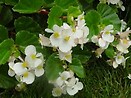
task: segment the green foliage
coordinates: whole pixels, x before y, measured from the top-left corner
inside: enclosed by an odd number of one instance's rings
[[[8,32],[7,28],[3,27],[5,26],[0,25],[0,42],[1,42],[6,39],[8,38]]]
[[[0,24],[5,25],[6,25],[13,19],[13,15],[11,9],[10,9],[7,7],[2,7],[0,13]]]
[[[12,46],[13,48],[14,43],[12,39],[6,39],[8,40],[4,40],[1,44],[0,42],[0,52],[1,50],[0,57],[0,65],[3,64],[5,64],[8,60],[10,56],[12,51],[11,50]]]
[[[98,12],[101,16],[101,23],[106,25],[113,24],[115,29],[117,29],[119,32],[120,30],[121,23],[119,18],[115,11],[109,6],[105,4],[98,4],[97,9]]]
[[[94,35],[98,35],[99,31],[98,24],[100,23],[100,19],[101,19],[100,15],[97,11],[93,10],[92,10],[88,12],[85,17],[86,23],[89,28],[90,31],[88,32],[90,32],[88,37],[90,38]]]
[[[35,33],[33,34],[37,33],[37,34],[42,32],[42,30],[38,23],[32,19],[33,18],[22,16],[24,17],[19,17],[19,18],[15,20],[14,25],[17,33],[18,32],[22,30],[25,30],[30,32],[31,33]]]
[[[55,0],[56,5],[60,6],[61,8],[68,9],[68,7],[70,7],[72,5],[76,5],[77,4],[76,0]]]
[[[21,13],[25,13],[29,14],[30,13],[34,13],[38,12],[43,4],[43,0],[31,0],[33,1],[25,0],[19,0],[19,2],[13,7],[13,11]]]
[[[58,6],[53,6],[55,7],[52,7],[50,12],[48,16],[49,16],[48,20],[47,24],[48,22],[48,27],[51,28],[52,28],[54,24],[61,25],[62,25],[62,22],[61,17],[63,13],[62,9]],[[59,8],[59,12],[58,10]]]
[[[62,63],[56,54],[55,53],[50,56],[49,57],[46,62],[46,67],[45,68],[46,72],[46,76],[48,79],[49,80],[54,80],[58,77],[60,72],[64,71],[63,64]]]
[[[4,3],[7,5],[12,5],[13,6],[17,4],[19,0],[4,0]]]
[[[85,74],[84,69],[79,59],[75,58],[71,61],[73,62],[69,65],[69,67],[78,77],[83,78],[85,77]]]
[[[110,45],[105,51],[107,57],[112,58],[115,56],[115,52],[113,46]]]
[[[33,45],[38,46],[39,45],[38,38],[36,35],[31,33],[27,31],[21,31],[16,34],[16,38],[15,42],[23,53],[25,48],[25,47],[29,45]]]

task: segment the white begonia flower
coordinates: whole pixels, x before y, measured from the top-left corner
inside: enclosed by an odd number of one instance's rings
[[[130,73],[127,77],[130,79],[131,79],[131,75]]]
[[[120,41],[118,45],[116,46],[117,50],[118,50],[123,53],[128,53],[128,49],[131,44],[131,41],[127,39],[120,39]]]
[[[72,33],[70,29],[65,30],[67,29],[63,30],[61,36],[62,36],[62,40],[60,42],[59,46],[59,50],[61,50],[63,52],[67,52],[71,50],[72,48],[72,47],[76,46],[75,42],[74,41],[74,36],[73,38]]]
[[[69,71],[65,71],[60,74],[60,77],[57,78],[56,83],[58,86],[62,86],[65,82],[66,80],[67,82],[67,79],[71,78],[72,75],[71,74]]]
[[[83,89],[83,84],[81,82],[77,82],[80,81],[76,78],[76,80],[73,81],[70,81],[74,83],[74,81],[76,82],[73,86],[67,86],[67,88],[66,89],[68,94],[71,95],[75,95],[78,91]]]
[[[54,97],[58,97],[62,95],[62,91],[63,92],[61,87],[55,87],[54,89],[53,87],[52,94]]]
[[[22,76],[20,76],[21,81],[26,83],[27,84],[32,84],[33,83],[35,79],[35,75],[32,73],[27,71],[25,72],[24,72]]]
[[[91,39],[92,42],[94,43],[98,43],[99,38],[97,37],[99,36],[93,35]]]
[[[72,61],[72,53],[71,55],[72,51],[64,52],[62,52],[59,50],[58,49],[59,55],[60,60],[65,60],[69,62],[70,64]]]
[[[124,56],[123,56],[120,54],[118,54],[115,59],[116,63],[119,64],[123,63],[125,60]]]
[[[61,41],[61,39],[62,27],[57,26],[59,25],[54,25],[53,27],[53,31],[50,29],[45,29],[46,32],[50,32],[53,33],[50,37],[50,41],[52,46],[54,47],[58,47]]]
[[[99,38],[98,42],[99,46],[103,49],[107,49],[109,45],[109,43],[101,38]]]
[[[13,69],[14,63],[15,62],[9,62],[8,64],[9,66],[8,75],[12,77],[16,74],[15,73]]]
[[[101,48],[97,48],[95,52],[97,57],[100,58],[98,57],[102,57],[102,55],[101,55],[104,51],[105,50]]]
[[[77,26],[80,28],[84,28],[82,27],[86,25],[84,17],[84,11],[81,15],[80,14],[76,20],[77,22]]]
[[[116,61],[113,61],[113,67],[116,68],[118,67],[118,63],[117,65]]]
[[[107,0],[107,3],[110,4],[110,3],[113,4],[117,4],[121,1],[119,0]]]
[[[113,27],[113,25],[109,25],[107,26],[106,26],[102,32],[103,32],[102,35],[102,39],[110,43],[114,41],[114,36],[110,33],[114,32]]]
[[[39,34],[39,41],[42,46],[51,46],[51,42],[50,42],[49,38],[45,37],[43,33],[43,35],[41,34]]]

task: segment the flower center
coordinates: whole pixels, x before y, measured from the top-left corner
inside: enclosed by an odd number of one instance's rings
[[[123,42],[124,44],[128,44],[128,41],[125,39],[123,39]]]
[[[28,66],[27,62],[23,62],[22,66],[24,67],[24,68]]]
[[[37,69],[42,69],[44,67],[42,66],[38,66]]]
[[[111,33],[108,31],[104,33],[107,34],[107,35]]]
[[[28,77],[28,72],[25,72],[23,75],[23,77]]]
[[[55,38],[58,38],[60,36],[58,32],[55,32],[54,35]]]
[[[34,55],[33,53],[31,56],[32,59],[35,59],[36,57],[35,53]]]
[[[67,36],[63,39],[66,41],[69,41],[70,37],[71,36]]]
[[[123,56],[118,56],[118,59],[121,59],[122,57]]]
[[[71,57],[71,54],[69,54],[64,57],[68,59]]]

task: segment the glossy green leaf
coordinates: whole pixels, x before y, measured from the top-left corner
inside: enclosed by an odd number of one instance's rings
[[[18,32],[22,30],[24,30],[28,31],[32,33],[37,33],[38,34],[42,32],[42,30],[38,23],[33,20],[32,18],[23,16],[24,17],[21,17],[15,20],[14,25],[16,29],[16,32]]]
[[[51,28],[52,28],[54,24],[56,24],[60,26],[61,24],[62,26],[62,22],[61,17],[63,13],[62,9],[58,6],[53,6],[55,7],[52,7],[50,12],[49,15],[48,21],[47,24],[48,22],[48,27]]]
[[[1,10],[0,15],[0,24],[5,25],[9,23],[13,18],[13,15],[11,10],[9,10],[11,9],[7,7],[3,7]]]
[[[1,42],[6,39],[8,38],[8,31],[4,26],[0,25],[0,42]]]
[[[25,13],[29,14],[30,13],[34,13],[40,10],[40,9],[43,4],[43,0],[30,0],[32,1],[28,0],[19,0],[18,4],[17,4],[13,7],[13,11],[21,13]]]
[[[25,47],[29,45],[33,45],[38,46],[39,45],[38,38],[36,35],[31,33],[27,31],[21,31],[17,33],[16,36],[16,40],[15,41],[16,43],[19,47],[22,52],[24,51]]]
[[[1,44],[0,42],[0,65],[3,64],[5,64],[8,60],[10,56],[12,51],[11,50],[12,46],[13,48],[14,42],[14,41],[10,39],[6,39],[8,40],[4,40]]]
[[[12,5],[13,6],[17,4],[19,0],[4,0],[4,3],[7,5]]]
[[[90,31],[88,38],[90,38],[94,35],[95,35],[99,34],[99,30],[98,25],[100,22],[100,18],[101,20],[100,15],[97,11],[93,10],[90,11],[85,15],[85,18],[86,24],[89,28],[89,33]]]
[[[0,88],[2,88],[7,89],[8,87],[8,89],[14,87],[15,86],[17,82],[12,78],[8,76],[2,75],[0,73]]]
[[[76,0],[55,0],[56,5],[60,6],[60,7],[65,9],[69,7],[70,6],[77,5],[77,4]]]
[[[83,78],[85,77],[85,74],[84,69],[79,59],[74,58],[72,61],[72,62],[69,66],[69,67],[78,77]]]
[[[97,10],[98,12],[101,16],[101,23],[105,24],[106,25],[113,24],[116,30],[117,28],[118,32],[119,30],[120,32],[121,22],[118,16],[114,10],[109,6],[105,4],[100,4],[97,6]]]
[[[62,63],[59,58],[58,55],[54,54],[53,54],[47,59],[46,64],[45,71],[46,69],[46,75],[49,81],[50,80],[54,80],[60,75],[58,74],[64,70]]]
[[[105,51],[107,57],[112,58],[115,56],[115,52],[113,46],[110,45]]]

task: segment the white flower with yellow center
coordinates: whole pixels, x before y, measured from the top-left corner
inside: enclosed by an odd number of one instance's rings
[[[72,53],[71,55],[72,51],[64,52],[62,52],[59,50],[58,49],[59,55],[60,60],[65,60],[69,62],[70,64],[72,61]]]
[[[78,78],[72,77],[67,83],[67,88],[66,89],[68,94],[71,95],[75,95],[78,91],[83,89],[83,84],[80,82],[79,82]]]
[[[131,41],[128,39],[120,39],[120,41],[118,45],[116,46],[117,50],[118,50],[123,53],[128,53],[129,52],[128,49],[131,44]]]
[[[39,34],[39,41],[42,46],[51,46],[51,42],[50,42],[49,38],[45,37],[43,33],[43,35],[41,34]]]
[[[54,89],[53,87],[52,94],[54,97],[58,97],[62,95],[63,92],[61,87],[55,87]]]
[[[53,28],[53,30],[49,29],[45,29],[46,32],[53,33],[50,37],[50,41],[52,46],[54,47],[58,47],[61,41],[61,39],[62,27],[57,26],[59,25],[54,25]]]
[[[119,64],[123,63],[125,60],[124,56],[120,55],[122,54],[117,54],[117,55],[115,59],[116,63]]]
[[[61,86],[66,82],[64,81],[68,81],[66,80],[72,77],[72,76],[70,72],[69,71],[65,71],[60,74],[60,77],[57,78],[56,83],[58,86]]]

